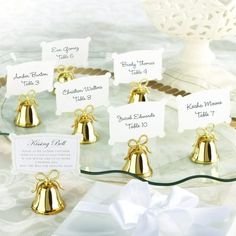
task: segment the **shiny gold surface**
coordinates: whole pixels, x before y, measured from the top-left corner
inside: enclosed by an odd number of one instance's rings
[[[235,128],[236,128],[236,118],[234,117],[233,117],[230,125]]]
[[[77,133],[82,135],[82,138],[80,142],[82,144],[91,144],[97,141],[98,139],[98,135],[95,130],[93,123],[96,120],[93,114],[94,108],[91,104],[84,108],[86,109],[79,109],[75,111],[75,118],[73,126],[72,126],[74,129],[72,134],[77,134]]]
[[[19,98],[19,102],[15,119],[15,125],[20,127],[27,128],[31,128],[39,125],[41,121],[40,120],[37,110],[37,104],[35,100],[35,93],[34,91],[30,91],[29,93],[21,95]]]
[[[59,83],[64,83],[72,80],[76,77],[74,75],[75,71],[75,67],[71,66],[66,67],[62,65],[59,66],[55,69],[58,75],[56,79],[56,81],[61,82]]]
[[[5,76],[6,77],[3,76],[1,77],[0,78],[0,87],[5,86],[6,85],[6,81],[7,77]]]
[[[205,129],[198,129],[197,131],[198,135],[195,145],[194,143],[194,148],[193,152],[190,157],[193,162],[200,164],[209,164],[216,163],[219,159],[219,155],[216,146],[215,142],[216,140],[215,136],[213,132],[213,126]]]
[[[152,176],[153,171],[149,164],[148,155],[150,152],[147,146],[146,145],[148,141],[148,137],[146,135],[142,135],[138,140],[133,139],[129,140],[128,144],[129,148],[127,156],[124,158],[126,161],[125,166],[124,164],[123,170],[137,175],[144,178]]]
[[[31,208],[35,213],[45,215],[53,215],[58,213],[62,211],[65,207],[64,201],[62,199],[60,194],[59,189],[63,189],[62,188],[59,182],[57,181],[59,177],[59,172],[56,170],[52,170],[48,175],[44,175],[46,174],[39,172],[36,176],[37,183],[36,188],[34,191],[35,193],[35,199],[33,200]]]
[[[141,81],[137,83],[138,82],[134,82],[130,84],[133,86],[134,86],[134,87],[131,92],[129,99],[129,103],[142,102],[148,101],[147,94],[149,93],[149,89],[147,87],[148,81],[146,80],[141,80]]]

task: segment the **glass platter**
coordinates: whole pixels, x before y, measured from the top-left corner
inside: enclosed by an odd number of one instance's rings
[[[164,97],[168,99],[168,104],[166,108],[166,136],[163,138],[155,138],[150,140],[148,145],[152,153],[148,156],[153,170],[153,176],[147,179],[151,184],[165,186],[174,185],[194,179],[196,180],[188,182],[191,185],[198,185],[216,183],[216,181],[229,182],[236,180],[235,166],[236,150],[236,133],[234,129],[228,125],[224,124],[217,126],[215,130],[217,137],[217,146],[221,157],[218,163],[211,165],[201,165],[193,163],[189,160],[189,156],[192,151],[192,146],[195,141],[195,131],[186,131],[180,135],[177,131],[177,112],[174,105],[175,99],[172,95],[168,95],[164,93],[157,92],[157,90],[151,89],[150,100],[158,100]],[[110,181],[125,182],[133,177],[140,178],[122,171],[121,170],[125,162],[124,159],[127,153],[128,149],[127,143],[119,143],[112,146],[108,145],[109,134],[108,115],[105,107],[100,107],[95,109],[95,116],[97,120],[95,123],[96,130],[99,134],[99,139],[97,143],[89,145],[81,145],[81,155],[80,164],[82,173],[89,177],[104,181]],[[56,106],[55,101],[55,97],[52,93],[44,92],[37,95],[39,113],[43,123],[37,127],[29,129],[19,128],[14,125],[14,119],[18,102],[17,97],[13,96],[6,100],[4,97],[6,90],[5,85],[0,90],[1,113],[0,114],[0,130],[2,135],[7,135],[12,132],[18,134],[41,133],[56,133],[71,134],[74,117],[73,113],[67,113],[60,116],[55,115]],[[127,103],[130,88],[129,84],[116,87],[110,81],[110,105],[115,106],[123,105]],[[98,58],[97,55],[92,59],[91,65],[96,68],[101,67],[107,69],[111,69],[111,61],[103,66],[102,61],[104,62],[104,55]],[[18,64],[23,61],[17,61]]]

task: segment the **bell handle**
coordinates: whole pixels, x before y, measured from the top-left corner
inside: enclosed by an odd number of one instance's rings
[[[206,129],[206,130],[208,133],[212,133],[215,127],[216,126],[212,123],[208,125]]]
[[[59,189],[64,190],[64,189],[58,181],[54,180],[53,182]]]
[[[78,108],[80,109],[76,109],[74,112],[74,114],[77,118],[77,116],[86,115],[91,115],[94,119],[94,116],[92,114],[94,110],[94,106],[92,105],[87,105],[84,109]]]
[[[200,136],[212,134],[214,129],[215,125],[211,123],[212,124],[210,124],[205,128],[198,128],[196,131],[199,137]]]
[[[131,138],[128,142],[128,146],[131,147],[137,146],[139,145],[143,145],[147,144],[148,140],[148,136],[146,135],[141,135],[138,140],[132,139]]]
[[[39,186],[41,182],[37,182],[35,189],[30,192],[35,193],[39,187]]]
[[[89,114],[93,113],[94,109],[94,106],[92,105],[87,105],[84,109],[84,111],[88,114]]]
[[[131,148],[138,145],[138,144],[137,140],[133,139],[130,139],[128,142],[128,146]]]
[[[63,65],[59,65],[56,69],[57,74],[58,73],[61,73],[65,71],[65,66]]]
[[[133,81],[129,84],[133,87],[141,88],[142,87],[146,87],[148,84],[148,80],[147,79],[143,79],[137,82],[135,81]]]
[[[29,100],[36,104],[35,100],[34,99],[36,95],[36,94],[35,90],[31,90],[25,94],[21,94],[18,99],[20,104],[26,100]]]
[[[138,142],[142,145],[143,145],[147,144],[148,140],[148,136],[146,135],[141,135],[139,139],[138,138]]]
[[[46,174],[42,172],[38,172],[35,176],[35,179],[40,182],[49,181],[49,178],[47,174],[46,176]]]
[[[32,90],[29,91],[26,95],[30,97],[30,98],[34,98],[36,95],[36,91],[32,89]]]
[[[52,170],[47,174],[46,174],[42,172],[38,172],[35,177],[37,181],[42,182],[47,181],[45,182],[53,181],[57,180],[59,177],[59,171],[57,170]]]
[[[48,173],[48,178],[52,181],[58,180],[59,179],[59,175],[60,175],[58,170],[54,169],[52,170]]]
[[[139,83],[140,85],[146,87],[148,84],[148,79],[145,79],[145,78],[139,81]]]
[[[74,112],[75,117],[77,117],[83,114],[84,110],[82,109],[76,109]]]

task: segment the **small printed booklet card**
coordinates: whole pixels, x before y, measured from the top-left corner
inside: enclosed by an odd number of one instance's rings
[[[104,105],[104,106],[108,106],[109,102],[109,80],[112,74],[108,73],[100,76],[90,76],[78,78],[74,80],[70,81],[66,83],[59,83],[59,82],[54,85],[56,89],[56,100],[57,110],[55,114],[60,115],[65,112],[72,112],[79,108],[84,107],[87,105],[92,105],[96,107]]]
[[[230,115],[230,91],[227,89],[214,89],[216,90],[211,90],[198,92],[184,97],[180,96],[177,97],[178,111],[179,128],[179,132],[189,129],[194,129],[207,126],[209,124],[218,124],[224,122],[230,123],[231,120]]]
[[[9,97],[13,95],[19,95],[23,93],[25,93],[31,90],[33,90],[36,92],[48,91],[52,91],[53,90],[53,86],[54,68],[55,63],[51,61],[36,61],[32,62],[29,62],[7,67],[7,83],[6,87],[7,87],[6,97]]]
[[[165,103],[165,100],[155,102],[144,102],[134,103],[118,107],[109,107],[108,110],[109,114],[110,136],[109,144],[112,145],[117,142],[126,142],[130,139],[138,138],[144,134],[151,138],[159,136],[162,137],[165,135],[164,130]]]
[[[46,172],[51,170],[56,169],[62,172],[68,171],[72,171],[77,169],[79,161],[80,149],[79,141],[80,139],[79,135],[73,135],[51,134],[41,134],[19,135],[11,134],[10,138],[12,142],[12,149],[13,171],[15,172],[34,173],[40,171]]]
[[[143,79],[152,80],[162,80],[162,57],[163,49],[158,50],[147,50],[133,51],[125,53],[119,54],[113,53],[114,67],[114,78],[115,76],[114,84],[117,85],[121,83],[129,83],[133,81],[138,82]]]
[[[56,66],[60,65],[64,65],[69,66],[69,65],[76,66],[87,66],[88,64],[88,59],[89,43],[91,40],[90,36],[86,38],[80,39],[68,39],[60,40],[49,42],[43,42],[41,43],[42,49],[42,59],[43,61],[48,60],[52,60],[56,62]]]

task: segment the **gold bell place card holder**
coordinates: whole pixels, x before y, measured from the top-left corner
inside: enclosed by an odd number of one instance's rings
[[[30,128],[38,126],[41,122],[40,115],[38,111],[38,107],[40,106],[40,102],[37,102],[36,99],[37,93],[45,91],[51,92],[53,89],[54,63],[52,62],[34,61],[36,62],[29,62],[7,67],[7,88],[6,97],[14,96],[18,95],[18,104],[16,110],[16,116],[14,121],[16,126],[24,128]]]
[[[81,66],[86,67],[88,64],[88,58],[89,44],[92,38],[88,37],[87,38],[77,39],[66,39],[49,42],[41,42],[42,52],[42,61],[54,61],[56,67],[55,71],[56,73],[55,82],[64,83],[68,82],[72,80],[76,79],[75,72],[77,66]]]
[[[149,91],[147,85],[149,80],[162,80],[162,58],[163,48],[158,50],[145,50],[133,51],[120,54],[114,53],[113,56],[114,78],[115,76],[114,85],[131,83],[132,89],[128,101],[129,103],[140,102],[144,102],[148,101],[148,95]]]
[[[138,140],[132,139],[128,140],[128,145],[129,149],[128,150],[127,155],[124,159],[126,162],[123,168],[123,170],[128,172],[133,173],[144,178],[152,176],[153,172],[153,171],[149,163],[149,159],[148,156],[151,152],[148,147],[147,145],[148,141],[148,136],[146,135],[141,135]]]
[[[67,66],[61,65],[59,65],[55,70],[57,74],[57,76],[55,80],[56,81],[60,83],[64,83],[72,80],[75,79],[75,67],[71,66],[65,67]]]
[[[98,138],[98,135],[96,131],[95,130],[93,122],[96,121],[96,120],[93,113],[94,109],[95,108],[91,105],[89,105],[84,108],[86,109],[77,109],[75,112],[75,118],[73,126],[72,126],[74,130],[72,134],[81,134],[82,139],[81,140],[81,144],[90,144],[96,142]]]
[[[65,207],[65,203],[60,192],[63,189],[59,181],[59,173],[75,172],[73,174],[79,173],[79,167],[80,145],[78,145],[80,139],[79,135],[36,134],[28,135],[19,135],[11,134],[10,138],[12,142],[12,151],[13,173],[18,174],[16,173],[34,174],[37,182],[34,190],[35,196],[31,206],[33,211],[38,214],[45,215],[52,215],[61,212]]]
[[[147,88],[148,80],[142,79],[144,80],[138,81],[140,82],[135,82],[131,83],[131,85],[133,88],[130,94],[129,101],[129,103],[140,102],[144,102],[148,101],[148,93],[150,93],[149,89]]]
[[[33,89],[26,94],[23,94],[19,96],[19,101],[17,109],[17,112],[15,120],[15,125],[19,127],[29,128],[37,126],[40,124],[41,120],[38,113],[38,108],[37,110],[38,105],[36,101],[36,93]]]
[[[37,181],[36,187],[34,188],[36,189],[31,192],[35,193],[35,198],[32,203],[31,209],[36,213],[37,213],[45,215],[51,215],[56,214],[64,210],[65,206],[64,200],[63,202],[60,192],[60,188],[62,191],[63,189],[59,182],[58,183],[59,175],[59,171],[57,170],[52,170],[47,174],[46,174],[42,172],[37,173],[35,177]]]
[[[60,82],[65,82],[71,79],[73,79],[73,74],[70,73],[73,72],[73,67],[76,66],[81,66],[85,67],[88,66],[88,58],[89,44],[92,38],[88,37],[87,38],[67,39],[59,40],[48,42],[43,42],[41,43],[42,51],[42,61],[54,61],[55,65],[58,69],[56,71],[61,79],[60,80],[59,78]]]
[[[104,106],[108,106],[109,102],[109,80],[112,74],[108,73],[100,76],[92,76],[82,77],[78,79],[73,80],[66,83],[55,83],[56,93],[56,108],[57,106],[56,114],[59,115],[66,112],[67,113],[73,112],[75,117],[74,118],[74,122],[72,125],[72,134],[81,134],[81,144],[90,144],[95,143],[98,139],[99,135],[95,130],[94,123],[96,120],[94,113],[95,107]]]
[[[214,89],[216,90],[211,90],[199,92],[189,95],[185,97],[177,97],[178,111],[179,131],[182,132],[186,130],[196,129],[197,136],[190,159],[194,162],[200,164],[211,164],[216,162],[219,160],[219,156],[216,145],[216,137],[214,133],[214,126],[220,123],[226,122],[230,123],[231,120],[230,115],[230,91],[227,89]]]
[[[110,137],[109,144],[112,145],[119,142],[128,142],[128,151],[126,156],[124,157],[125,163],[123,167],[123,170],[139,176],[145,178],[151,176],[153,172],[148,157],[151,152],[148,147],[148,138],[162,137],[165,135],[164,130],[165,102],[165,99],[157,102],[143,102],[133,103],[125,105],[118,107],[108,107],[109,117],[109,123]],[[153,153],[154,156],[158,155],[158,153]]]

